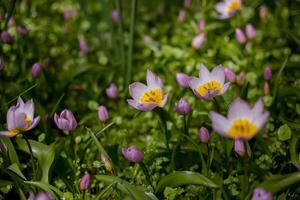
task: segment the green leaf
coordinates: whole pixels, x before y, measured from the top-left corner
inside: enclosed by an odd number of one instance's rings
[[[278,130],[278,132],[277,130],[279,140],[284,141],[289,140],[291,137],[292,133],[290,127],[286,124],[282,125]]]
[[[50,169],[55,157],[55,150],[57,147],[58,146],[54,143],[49,146],[39,142],[33,140],[29,140],[29,142],[31,146],[33,152],[33,156],[38,160],[38,163],[42,172],[42,177],[39,179],[43,182],[48,183],[49,177],[49,173]],[[16,143],[17,143],[19,149],[29,154],[30,153],[28,147],[26,143],[23,139],[16,139]]]
[[[157,200],[157,199],[153,193],[148,193],[141,189],[140,188],[142,187],[137,187],[117,177],[108,175],[96,175],[95,178],[109,185],[113,185],[113,183],[115,183],[117,188],[124,193],[125,193],[133,198],[131,199],[140,200]]]
[[[62,192],[57,188],[47,183],[42,182],[28,181],[24,181],[24,183],[32,185],[37,187],[41,189],[50,193],[52,197],[55,197],[56,196],[59,200],[61,196],[62,198],[63,193],[64,192]]]
[[[13,163],[13,164],[6,168],[8,168],[8,169],[16,174],[24,180],[26,180],[26,178],[21,171],[19,167],[16,163]]]
[[[166,176],[163,176],[157,184],[156,193],[160,193],[167,187],[176,187],[184,185],[202,185],[208,187],[214,188],[218,188],[220,186],[218,185],[208,178],[199,173],[190,171],[177,171],[179,172],[175,172]]]
[[[282,176],[280,175],[274,176],[262,183],[260,186],[264,188],[274,194],[281,191],[282,190],[291,186],[294,184],[299,183],[300,181],[300,172],[296,172],[286,175]]]
[[[294,164],[300,171],[300,156],[297,152],[297,144],[300,138],[300,135],[296,134],[293,134],[292,139],[291,138],[289,147],[291,159],[292,164]]]
[[[6,150],[10,161],[10,163],[16,163],[19,167],[20,165],[20,163],[15,149],[12,143],[10,138],[8,137],[0,137],[0,142],[2,143]]]

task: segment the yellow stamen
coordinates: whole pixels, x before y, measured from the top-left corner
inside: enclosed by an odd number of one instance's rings
[[[9,136],[12,137],[18,134],[20,132],[17,130],[9,130],[8,133]]]
[[[201,85],[197,88],[199,89],[197,90],[200,96],[204,96],[208,93],[206,92],[212,91],[216,91],[217,89],[220,93],[221,89],[221,84],[218,82],[214,80],[213,80],[209,82]]]
[[[248,119],[244,118],[240,119],[237,119],[233,121],[231,126],[228,131],[229,136],[230,136],[233,138],[251,138],[257,133],[257,129],[256,125],[252,124]]]
[[[227,8],[227,12],[230,14],[235,11],[241,8],[241,5],[239,1],[235,0],[233,0]]]
[[[162,104],[163,100],[163,94],[161,89],[159,87],[158,89],[150,90],[145,92],[140,98],[140,103],[143,104],[152,103],[156,104],[160,106]]]

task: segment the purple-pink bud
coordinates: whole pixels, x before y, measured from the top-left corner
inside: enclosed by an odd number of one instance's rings
[[[28,29],[27,31],[26,27],[22,26],[18,26],[17,28],[17,32],[22,36],[26,36],[28,33]]]
[[[111,18],[113,22],[117,22],[119,19],[119,14],[117,10],[112,10],[111,14]]]
[[[89,48],[85,40],[83,39],[79,39],[79,43],[80,51],[85,54],[88,53],[89,49]]]
[[[244,141],[240,139],[236,139],[234,142],[234,150],[238,155],[243,156],[245,155],[246,149],[245,151],[245,146]]]
[[[246,75],[244,71],[240,72],[238,76],[237,81],[239,85],[243,85],[245,80],[245,77]]]
[[[64,20],[67,21],[73,18],[76,14],[76,10],[69,8],[65,8],[64,11],[63,15],[64,13]]]
[[[5,63],[4,59],[0,57],[0,70],[2,70],[4,68],[5,64]]]
[[[203,45],[205,38],[205,33],[201,33],[199,34],[193,38],[192,44],[193,48],[197,49],[201,48],[202,44]]]
[[[246,42],[246,38],[243,32],[240,28],[236,28],[235,31],[235,36],[237,40],[240,44],[244,44]]]
[[[135,163],[139,163],[143,162],[144,158],[144,155],[142,151],[138,148],[134,146],[131,146],[127,148],[122,148],[122,155],[128,160]]]
[[[198,135],[200,139],[201,142],[204,143],[208,143],[210,139],[210,137],[211,137],[209,132],[207,128],[205,127],[201,127],[199,130]]]
[[[232,83],[235,82],[236,76],[232,69],[228,68],[224,68],[225,76],[228,81]]]
[[[256,188],[253,193],[252,199],[250,200],[273,200],[273,198],[272,193],[271,193],[267,191],[263,188],[259,187],[260,188]]]
[[[98,117],[100,121],[105,122],[109,119],[109,117],[107,109],[105,106],[102,105],[98,107]]]
[[[270,67],[268,66],[266,66],[264,70],[264,79],[268,81],[269,80],[271,80],[272,76],[272,72]]]
[[[106,95],[111,99],[116,99],[118,95],[118,89],[116,85],[117,84],[112,83],[112,85],[111,83],[107,89],[106,87]]]
[[[262,20],[265,20],[267,17],[267,10],[266,6],[262,5],[261,7],[260,5],[259,11],[259,15]]]
[[[178,22],[181,23],[185,20],[186,15],[186,11],[183,9],[181,9],[178,14],[177,19]]]
[[[28,200],[53,200],[53,199],[50,193],[48,192],[40,192],[35,196],[33,192],[29,192],[29,195]]]
[[[189,8],[191,4],[191,0],[184,0],[184,6],[185,8]]]
[[[91,174],[87,172],[86,172],[84,176],[81,178],[80,183],[80,188],[81,190],[85,190],[89,189],[89,188],[91,184]]]
[[[13,40],[9,32],[5,31],[2,31],[1,36],[1,38],[4,43],[10,44],[14,41]]]
[[[200,31],[204,31],[205,29],[205,20],[203,19],[201,20],[199,20],[197,24],[197,26]]]
[[[271,90],[270,87],[269,83],[266,81],[264,83],[264,93],[265,95],[269,95]]]
[[[176,112],[180,115],[186,115],[190,112],[191,108],[189,103],[185,98],[181,98],[176,104],[176,106],[175,104]]]
[[[13,17],[11,17],[13,16],[9,17],[8,24],[10,26],[15,26],[15,21]]]
[[[69,109],[65,109],[59,114],[61,115],[57,115],[55,112],[54,119],[54,120],[58,128],[64,131],[74,131],[77,126],[77,122],[72,111],[68,110]]]
[[[36,78],[40,76],[42,72],[42,67],[39,63],[35,63],[35,65],[34,63],[31,69],[32,76]]]
[[[252,24],[248,23],[246,26],[246,33],[247,37],[251,39],[255,38],[256,34],[255,28],[254,28]]]
[[[185,88],[189,88],[189,80],[191,78],[187,75],[183,73],[176,73],[176,78],[177,82],[181,87]]]

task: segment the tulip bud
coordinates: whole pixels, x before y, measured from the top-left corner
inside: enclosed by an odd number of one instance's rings
[[[224,70],[226,79],[230,82],[232,83],[235,82],[236,76],[232,69],[228,68],[225,68]]]
[[[73,18],[76,14],[76,10],[74,10],[70,8],[66,8],[65,10],[64,8],[64,14],[63,12],[64,16],[64,20],[67,21]]]
[[[113,22],[117,22],[119,19],[119,14],[117,10],[112,10],[111,14],[111,18]]]
[[[261,7],[260,5],[259,11],[259,15],[261,19],[262,20],[264,20],[262,21],[266,20],[267,16],[267,10],[266,6],[262,5]]]
[[[238,155],[243,156],[244,156],[246,151],[245,148],[244,141],[240,139],[236,139],[234,142],[234,150]]]
[[[42,71],[42,67],[39,63],[35,63],[32,67],[31,69],[32,75],[33,77],[37,78],[41,75]]]
[[[102,105],[98,107],[98,117],[100,121],[105,122],[109,119],[109,117],[107,109],[105,106]]]
[[[111,83],[107,89],[106,87],[106,95],[111,99],[116,99],[118,95],[118,89],[116,85],[117,84],[112,83],[112,85]]]
[[[181,23],[185,20],[186,14],[186,13],[184,9],[181,9],[178,14],[177,19],[178,22]]]
[[[190,105],[186,99],[182,98],[176,103],[175,108],[176,106],[176,112],[180,115],[187,115],[190,111],[191,108]]]
[[[238,76],[237,80],[239,85],[243,85],[245,80],[245,77],[246,75],[244,71],[240,72],[240,74]]]
[[[85,54],[88,53],[89,49],[88,45],[87,44],[84,39],[79,39],[79,43],[80,51]]]
[[[184,6],[185,8],[189,8],[191,4],[191,0],[184,0]]]
[[[110,160],[103,154],[101,154],[100,158],[102,162],[103,162],[105,167],[107,171],[112,172],[112,164]]]
[[[205,39],[205,33],[201,33],[199,34],[195,37],[193,39],[192,44],[193,48],[198,49],[202,47],[200,46],[202,46]]]
[[[187,75],[183,73],[176,73],[176,78],[177,82],[181,87],[185,88],[189,88],[189,80],[191,78]]]
[[[267,191],[263,188],[259,187],[260,188],[256,188],[253,193],[252,199],[250,200],[273,200],[273,198],[272,193],[271,193]]]
[[[248,23],[246,26],[246,34],[249,39],[251,39],[255,38],[256,34],[255,28],[254,28],[252,24]]]
[[[143,162],[144,158],[144,155],[142,151],[138,148],[134,146],[133,146],[126,148],[122,148],[122,155],[128,160],[135,163],[139,163]]]
[[[0,70],[2,70],[4,68],[5,64],[5,63],[4,59],[0,57]]]
[[[10,33],[6,31],[2,31],[1,36],[1,38],[4,43],[10,44],[14,41],[13,40],[10,34],[8,34]]]
[[[204,143],[208,143],[210,139],[210,137],[211,137],[209,132],[207,128],[205,127],[201,127],[199,130],[198,135],[200,139],[201,142]]]
[[[86,172],[84,176],[81,178],[80,183],[80,188],[81,190],[85,190],[89,189],[89,188],[91,184],[91,174],[87,172]]]
[[[270,87],[269,83],[266,81],[264,83],[264,93],[265,95],[269,95],[271,90]]]
[[[13,17],[11,17],[13,16],[9,17],[8,24],[10,26],[15,26],[15,21]]]
[[[203,20],[200,20],[197,24],[198,28],[200,31],[204,31],[205,29],[205,20],[201,19]]]
[[[17,32],[22,36],[26,36],[28,33],[28,29],[27,31],[26,27],[22,26],[18,26],[17,28]]]
[[[243,32],[240,28],[236,28],[235,31],[235,36],[237,40],[240,44],[244,44],[246,42],[246,38]]]
[[[264,78],[266,81],[271,80],[272,76],[272,72],[270,67],[268,66],[266,66],[264,70]]]
[[[54,119],[54,120],[58,128],[64,131],[74,131],[77,126],[77,122],[72,112],[73,111],[67,110],[69,109],[65,109],[59,114],[61,115],[57,115],[55,112]]]

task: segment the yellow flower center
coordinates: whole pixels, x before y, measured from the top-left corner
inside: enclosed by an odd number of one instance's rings
[[[231,13],[241,8],[241,5],[239,1],[234,0],[234,1],[231,2],[227,9],[227,12],[230,13]]]
[[[157,89],[155,89],[147,91],[140,97],[140,103],[142,104],[153,103],[159,105],[161,105],[163,101],[163,94],[161,89],[159,88]]]
[[[17,130],[9,130],[8,133],[10,137],[12,137],[18,134],[20,132]]]
[[[231,126],[228,131],[229,136],[230,136],[233,138],[244,138],[249,139],[253,137],[257,132],[257,127],[248,120],[249,119],[244,118],[242,119],[238,119],[234,120]]]
[[[197,88],[199,89],[197,90],[200,96],[204,96],[208,93],[206,92],[213,91],[221,91],[221,84],[218,82],[214,80],[213,80],[209,82],[201,85]]]

